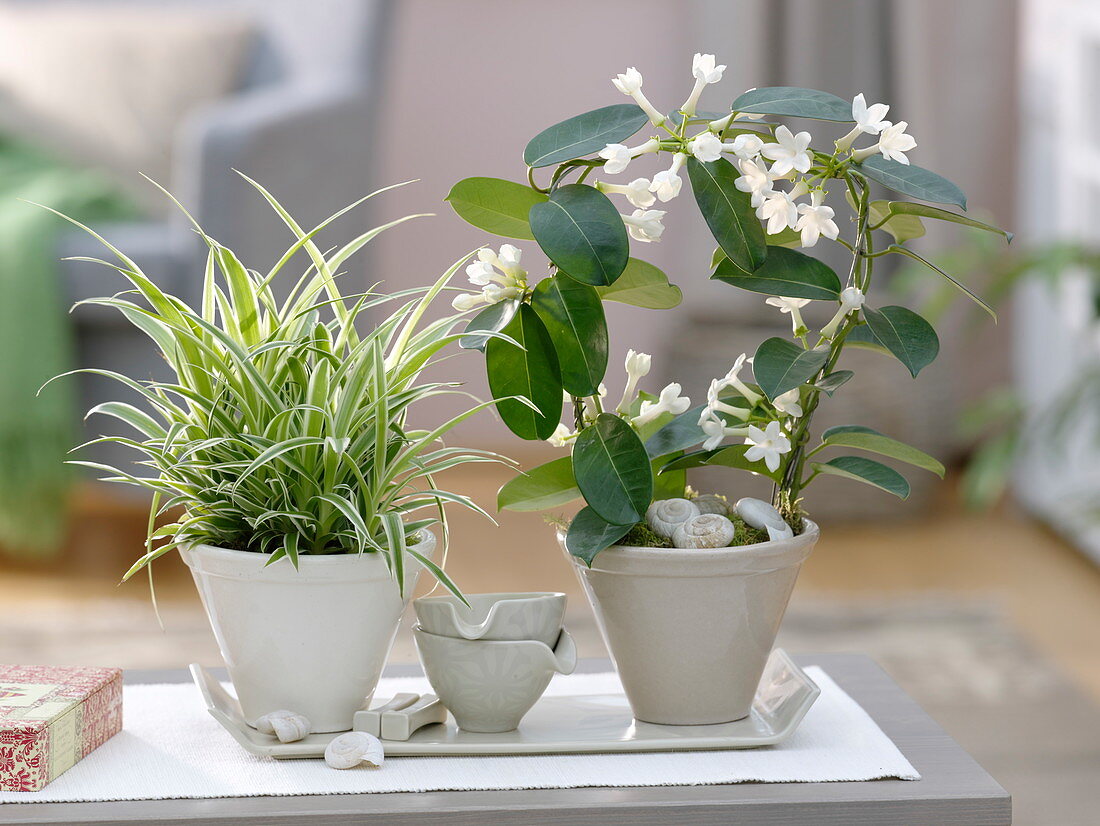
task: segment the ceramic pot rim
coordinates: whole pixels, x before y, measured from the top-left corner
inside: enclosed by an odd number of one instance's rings
[[[437,645],[461,647],[469,650],[506,647],[515,648],[528,648],[538,650],[544,649],[553,654],[554,647],[535,639],[515,640],[469,639],[461,637],[456,637],[429,632],[418,624],[413,627],[414,636],[422,636],[435,641]],[[558,638],[560,642],[560,634],[566,630],[562,628]]]
[[[817,523],[804,518],[804,529],[798,536],[748,545],[711,549],[682,549],[613,545],[597,554],[590,567],[569,553],[574,564],[584,569],[609,573],[636,575],[702,577],[713,575],[744,575],[764,573],[801,564],[809,554],[818,540],[820,532]],[[557,537],[565,550],[565,533],[559,529]]]
[[[494,603],[507,602],[518,602],[551,598],[564,598],[568,596],[563,592],[541,592],[499,592],[466,594],[467,599],[493,599]],[[445,594],[444,595],[426,596],[414,600],[414,604],[453,604],[457,607],[461,606],[461,601],[453,595]]]
[[[269,555],[198,543],[190,546],[180,546],[178,550],[185,563],[192,571],[203,575],[234,579],[245,579],[269,582],[298,582],[306,583],[318,581],[359,582],[393,578],[380,553],[300,555],[298,569],[285,557],[268,566]],[[422,540],[413,547],[429,559],[434,553],[436,543],[435,534],[423,527],[418,533]],[[411,558],[406,561],[406,579],[411,572],[419,570],[420,563]]]

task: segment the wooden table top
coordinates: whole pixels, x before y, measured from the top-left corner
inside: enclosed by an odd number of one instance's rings
[[[866,710],[922,775],[921,781],[884,780],[863,782],[805,783],[752,783],[727,785],[444,792],[69,803],[8,804],[0,808],[0,822],[7,824],[121,824],[137,826],[183,823],[204,826],[251,824],[266,826],[334,826],[338,824],[439,824],[471,826],[616,823],[650,826],[730,824],[812,824],[816,826],[858,826],[889,823],[904,826],[1004,826],[1011,823],[1011,797],[869,658],[856,654],[796,656],[801,665],[818,665]],[[127,672],[127,683],[188,681],[186,670]],[[413,666],[387,668],[386,676],[404,676],[420,672]],[[608,670],[607,661],[582,661],[580,671]]]

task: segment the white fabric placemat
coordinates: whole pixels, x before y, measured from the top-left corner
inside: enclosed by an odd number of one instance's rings
[[[865,711],[816,666],[805,669],[822,691],[795,734],[778,746],[750,750],[497,757],[390,757],[381,769],[332,770],[321,759],[285,761],[256,757],[246,752],[209,715],[193,683],[124,686],[124,730],[39,792],[0,792],[0,803],[59,802],[434,791],[719,784],[745,782],[797,782],[858,781],[889,778],[918,780],[920,775]],[[555,676],[547,693],[560,695],[622,692],[614,673]],[[381,680],[376,696],[384,698],[403,691],[426,693],[430,688],[423,678],[393,678]]]

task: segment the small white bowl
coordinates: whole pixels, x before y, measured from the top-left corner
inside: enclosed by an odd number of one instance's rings
[[[459,727],[470,732],[502,732],[516,729],[523,717],[541,696],[555,673],[570,674],[576,667],[577,653],[573,638],[562,629],[554,649],[537,640],[502,641],[470,640],[433,634],[417,626],[414,635],[421,663],[434,691],[453,715]]]
[[[510,641],[537,640],[552,648],[557,642],[564,618],[566,594],[553,592],[532,592],[528,593],[495,593],[466,595],[470,605],[466,606],[456,597],[448,595],[422,598],[413,601],[420,627],[431,634],[475,640],[505,640]]]

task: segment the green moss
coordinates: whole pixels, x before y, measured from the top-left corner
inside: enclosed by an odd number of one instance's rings
[[[672,542],[657,534],[644,522],[639,522],[616,544],[637,547],[672,548]]]
[[[735,515],[731,518],[735,529],[735,533],[732,546],[738,546],[754,544],[769,541],[767,531],[754,528],[746,524],[741,517]]]

